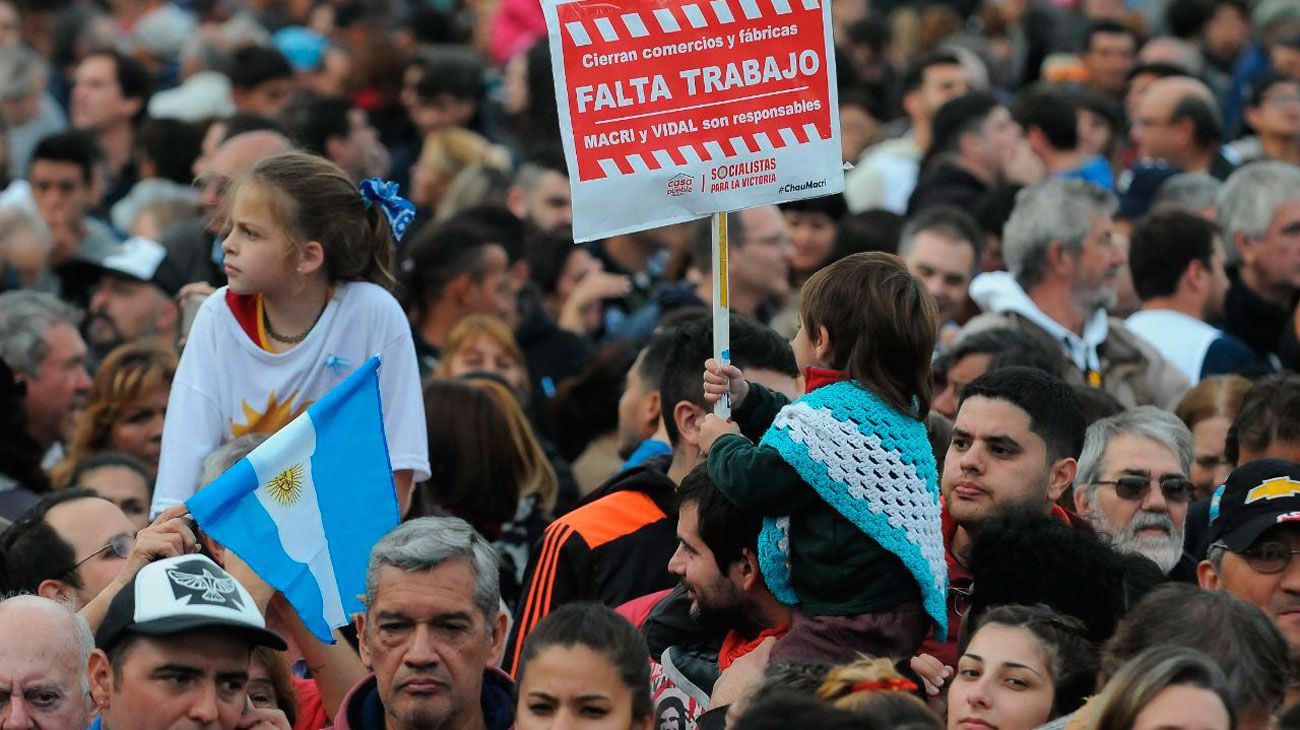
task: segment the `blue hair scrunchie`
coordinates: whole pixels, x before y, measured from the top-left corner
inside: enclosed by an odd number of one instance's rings
[[[373,203],[379,204],[390,225],[395,239],[400,242],[409,226],[415,217],[415,205],[398,194],[399,188],[397,183],[374,177],[362,181],[360,185],[361,196],[365,200],[367,208]]]

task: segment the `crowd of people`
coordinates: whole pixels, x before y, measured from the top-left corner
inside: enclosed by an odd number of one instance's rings
[[[544,16],[537,0],[0,0],[0,728],[403,730],[812,728],[1222,730],[1300,727],[1300,434],[1300,6],[1293,0],[833,0],[845,192],[729,213],[730,361],[713,360],[711,230],[702,220],[577,244]],[[374,545],[331,546],[368,555],[363,612],[322,643],[278,589],[200,528],[184,504],[376,354],[392,482],[354,485],[358,500],[394,488],[402,522]]]

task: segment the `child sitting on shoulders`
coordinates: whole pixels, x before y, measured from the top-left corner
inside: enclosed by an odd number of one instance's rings
[[[782,601],[796,606],[790,631],[773,649],[773,659],[812,658],[846,662],[863,653],[875,657],[910,658],[934,625],[945,636],[947,583],[936,469],[924,422],[931,400],[930,363],[936,340],[935,303],[896,256],[875,252],[850,255],[816,273],[801,289],[800,330],[792,342],[795,357],[806,378],[806,394],[793,402],[757,384],[746,382],[740,369],[708,360],[704,377],[705,398],[713,402],[730,393],[734,422],[709,414],[701,427],[701,448],[708,456],[708,470],[718,489],[739,506],[766,515],[760,541],[760,565],[769,590]]]

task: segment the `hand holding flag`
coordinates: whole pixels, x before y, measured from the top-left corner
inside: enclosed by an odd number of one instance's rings
[[[254,572],[285,596],[315,636],[326,643],[334,643],[332,629],[348,624],[352,615],[364,609],[365,575],[370,548],[399,522],[398,504],[384,431],[378,377],[379,358],[374,356],[313,405],[186,503],[202,529],[245,561]]]

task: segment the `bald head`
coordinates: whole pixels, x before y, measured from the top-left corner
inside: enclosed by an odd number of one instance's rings
[[[1163,36],[1150,39],[1142,48],[1139,54],[1139,62],[1146,64],[1166,64],[1180,68],[1191,74],[1198,74],[1202,64],[1199,49],[1191,43],[1177,38]]]
[[[221,224],[219,217],[226,189],[232,181],[250,172],[257,163],[267,157],[294,149],[288,138],[277,132],[266,130],[258,130],[235,135],[221,144],[206,163],[205,182],[201,192],[203,209],[208,230],[214,234],[218,233]]]
[[[93,638],[86,622],[66,605],[46,598],[24,595],[0,601],[0,693],[8,695],[8,702],[0,706],[0,727],[37,727],[58,730],[81,730],[88,726],[92,710],[87,672],[89,656],[93,650]]]
[[[1216,153],[1222,134],[1221,115],[1214,95],[1205,83],[1190,77],[1177,76],[1159,79],[1151,83],[1146,89],[1136,107],[1133,135],[1141,156],[1167,160],[1189,172],[1202,172]],[[1205,160],[1207,153],[1211,159]]]

